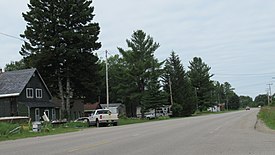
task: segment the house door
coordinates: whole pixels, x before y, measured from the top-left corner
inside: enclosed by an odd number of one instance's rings
[[[48,118],[49,118],[49,110],[47,109],[45,110],[44,111]]]
[[[52,112],[52,120],[56,120],[56,111],[53,107]]]
[[[40,121],[40,109],[39,108],[35,108],[35,121]]]

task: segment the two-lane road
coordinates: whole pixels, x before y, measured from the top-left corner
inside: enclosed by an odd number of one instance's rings
[[[252,109],[249,111],[241,111],[222,114],[193,117],[152,122],[122,126],[99,128],[91,128],[78,132],[42,137],[30,138],[12,141],[0,142],[0,154],[7,155],[29,155],[46,154],[67,155],[65,154],[94,155],[202,155],[254,155],[275,155],[275,134],[260,133],[254,129],[258,109]]]

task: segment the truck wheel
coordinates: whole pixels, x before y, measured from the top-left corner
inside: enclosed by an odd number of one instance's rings
[[[89,119],[87,122],[88,127],[92,126],[91,125]]]
[[[100,124],[98,120],[96,122],[96,127],[100,127]]]
[[[119,123],[115,122],[114,121],[113,126],[117,126],[118,124]]]

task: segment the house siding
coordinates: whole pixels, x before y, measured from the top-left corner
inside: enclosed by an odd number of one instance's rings
[[[40,102],[38,101],[46,102],[50,100],[51,100],[50,94],[48,92],[43,84],[41,80],[37,74],[36,72],[34,75],[35,76],[32,76],[29,82],[25,87],[21,93],[18,99],[23,102]],[[27,98],[26,95],[26,89],[28,88],[32,88],[33,90],[33,98]],[[36,89],[42,89],[42,98],[36,98]]]
[[[0,110],[1,108],[0,113],[0,117],[6,117],[11,115],[11,110],[10,106],[11,108],[11,103],[9,98],[3,98],[1,99],[0,100]]]
[[[18,103],[18,115],[21,116],[28,116],[28,108],[25,104],[21,103]]]

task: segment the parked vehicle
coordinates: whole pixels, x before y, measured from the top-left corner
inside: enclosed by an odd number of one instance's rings
[[[250,107],[248,106],[244,109],[249,110],[250,110]]]
[[[163,113],[155,113],[157,114],[153,113],[148,113],[150,114],[145,114],[145,118],[150,119],[155,119],[153,118],[164,116]]]
[[[86,118],[88,118],[88,121],[89,125],[93,126],[94,124],[97,127],[104,126],[108,126],[106,125],[112,124],[113,126],[117,126],[118,122],[118,115],[117,113],[113,113],[108,109],[99,109],[95,110],[87,111],[84,113],[86,114]]]
[[[145,118],[150,119],[154,119],[155,118],[155,114],[151,113],[150,114],[146,114],[145,117]]]

